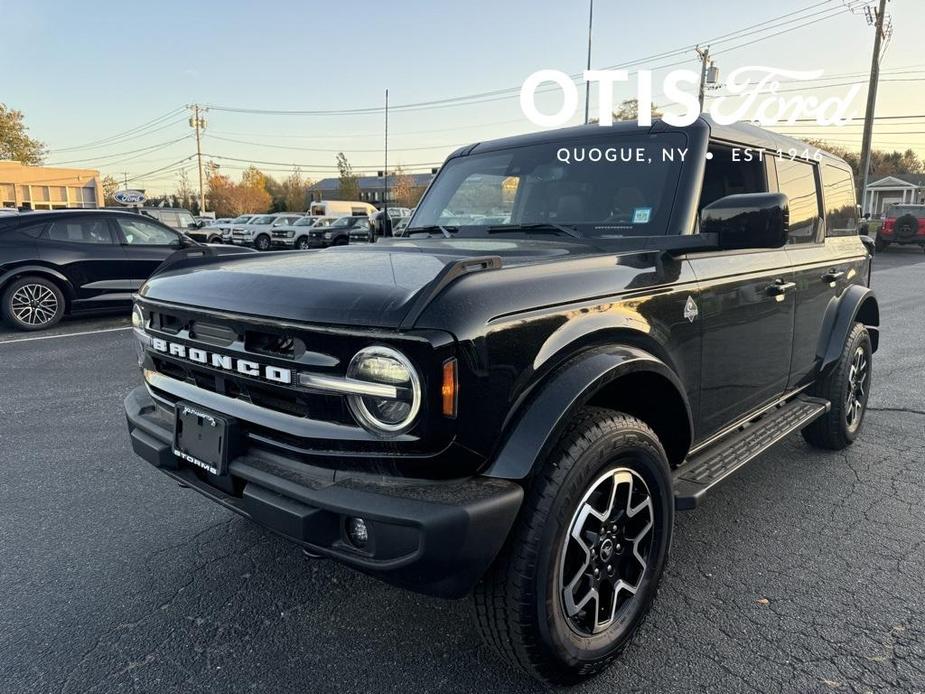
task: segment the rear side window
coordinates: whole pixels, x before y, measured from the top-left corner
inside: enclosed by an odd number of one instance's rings
[[[826,213],[826,237],[832,237],[854,235],[858,234],[858,220],[855,188],[853,176],[850,170],[845,169],[826,163],[822,168],[823,190]]]
[[[817,193],[815,173],[813,165],[801,161],[778,157],[776,161],[779,190],[789,197],[790,244],[811,243],[816,240],[819,220],[819,205]]]
[[[83,218],[81,219],[62,219],[51,222],[46,233],[46,238],[52,241],[73,243],[92,244],[114,244],[108,221],[104,219]]]
[[[45,223],[19,224],[19,219],[13,219],[6,223],[0,223],[0,238],[6,241],[10,241],[36,239],[41,235],[46,225]]]

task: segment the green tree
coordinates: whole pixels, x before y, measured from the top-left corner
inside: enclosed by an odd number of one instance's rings
[[[305,210],[307,206],[306,191],[308,183],[297,166],[282,184],[284,207],[286,211],[300,212]]]
[[[37,166],[42,164],[46,153],[46,147],[42,142],[29,136],[28,129],[25,125],[23,114],[17,110],[10,109],[4,104],[0,103],[0,159],[15,160],[27,165]]]
[[[104,200],[104,206],[118,206],[118,203],[114,200],[113,195],[119,188],[119,182],[113,177],[108,175],[102,177],[101,182],[103,190]]]
[[[199,209],[198,196],[191,184],[186,169],[181,169],[178,175],[177,186],[176,192],[174,196],[177,200],[177,204],[181,207],[189,210],[194,214],[199,214]]]
[[[629,99],[621,102],[618,108],[612,112],[614,121],[636,120],[638,117],[638,99]],[[659,118],[664,114],[652,103],[651,110],[652,120]],[[600,119],[594,118],[589,121],[591,123],[598,123]]]
[[[343,200],[353,201],[358,199],[359,195],[359,184],[358,179],[344,153],[341,152],[337,154],[337,165],[339,173],[339,197]]]

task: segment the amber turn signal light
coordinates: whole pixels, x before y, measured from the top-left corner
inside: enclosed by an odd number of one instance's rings
[[[444,416],[451,417],[455,417],[457,409],[458,373],[457,372],[457,361],[454,357],[444,362],[443,367],[443,374],[441,391],[442,397],[442,412]]]

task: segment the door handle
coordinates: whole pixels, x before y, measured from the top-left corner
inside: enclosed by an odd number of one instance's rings
[[[845,275],[844,271],[840,271],[832,269],[823,274],[821,279],[827,283],[831,283],[836,281]]]
[[[796,287],[796,282],[785,282],[779,279],[767,287],[766,292],[772,296],[783,296],[788,290]]]

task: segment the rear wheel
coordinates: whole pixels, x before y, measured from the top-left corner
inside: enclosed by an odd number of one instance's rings
[[[48,328],[58,323],[64,315],[65,301],[61,291],[52,281],[36,276],[30,276],[14,281],[2,295],[2,317],[11,325],[22,330],[32,331]]]
[[[637,418],[600,408],[587,408],[581,411],[549,456],[528,493],[519,520],[502,555],[477,588],[473,599],[477,622],[485,641],[506,659],[541,681],[557,685],[569,685],[598,673],[616,658],[642,623],[652,604],[668,555],[674,511],[670,468],[661,445],[652,430]]]
[[[255,248],[259,251],[265,251],[269,250],[270,246],[270,237],[264,234],[260,234],[255,240]]]
[[[829,372],[816,383],[813,393],[830,401],[832,405],[829,412],[801,431],[806,441],[816,447],[833,450],[840,450],[850,445],[859,434],[866,410],[872,375],[872,346],[869,334],[864,324],[856,323],[849,334],[839,360]]]

